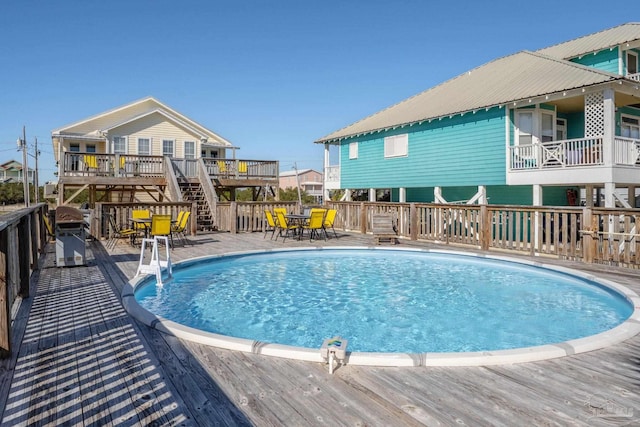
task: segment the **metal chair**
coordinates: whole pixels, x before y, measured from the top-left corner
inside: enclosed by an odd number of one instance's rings
[[[171,215],[159,214],[154,214],[151,218],[150,236],[153,238],[157,236],[169,236],[171,243],[171,249],[174,245],[172,232],[171,225]]]
[[[174,234],[181,239],[184,246],[188,241],[186,238],[186,232],[187,226],[190,216],[191,211],[181,211],[179,214],[175,224],[171,228],[172,235]]]

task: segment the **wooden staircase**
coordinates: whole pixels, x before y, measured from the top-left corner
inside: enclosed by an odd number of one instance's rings
[[[215,225],[211,214],[211,211],[206,200],[201,184],[198,182],[182,182],[179,184],[182,195],[183,201],[196,202],[197,206],[197,211],[196,215],[197,227],[198,230],[213,230]]]

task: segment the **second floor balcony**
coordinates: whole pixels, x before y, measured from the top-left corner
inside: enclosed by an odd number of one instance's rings
[[[536,144],[521,145],[509,147],[508,170],[509,184],[563,184],[613,182],[637,182],[640,170],[640,139],[615,136],[611,144],[606,144],[604,137],[595,137],[553,141]],[[625,180],[625,175],[633,178]]]

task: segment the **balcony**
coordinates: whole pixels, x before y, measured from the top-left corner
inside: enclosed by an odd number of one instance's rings
[[[605,154],[606,146],[604,142],[604,137],[597,137],[555,141],[509,147],[508,184],[569,184],[615,182],[628,182],[635,183],[640,169],[640,140],[616,136],[613,142],[613,151],[610,161]]]

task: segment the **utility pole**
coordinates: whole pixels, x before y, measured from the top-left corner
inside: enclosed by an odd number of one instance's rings
[[[38,158],[40,154],[38,150],[38,144],[37,137],[35,137],[35,172],[34,176],[35,198],[35,203],[38,204],[39,202],[39,186],[38,165]]]
[[[22,150],[23,158],[23,171],[22,169],[23,177],[23,189],[24,195],[25,207],[29,207],[29,194],[28,171],[27,153],[26,140],[26,128],[27,127],[23,126],[23,132],[22,139],[19,138],[18,141],[19,150]]]

